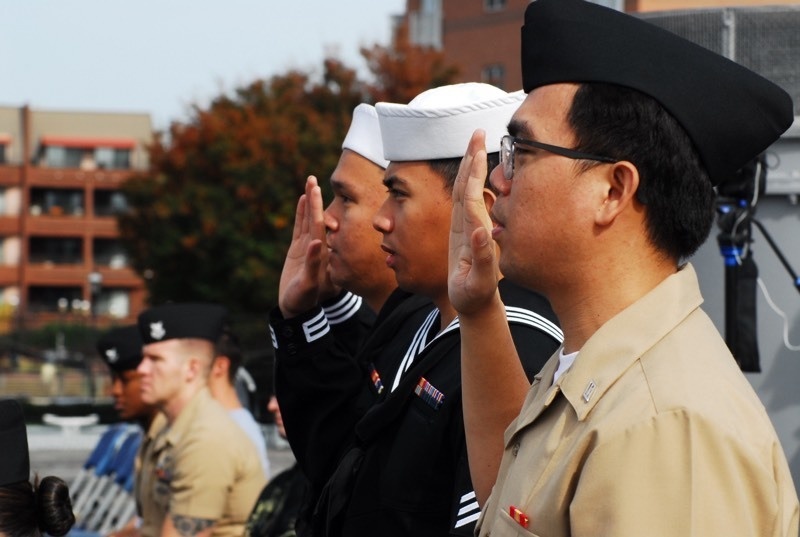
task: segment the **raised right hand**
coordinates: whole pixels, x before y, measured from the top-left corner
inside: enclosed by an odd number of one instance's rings
[[[461,162],[453,190],[453,202],[449,246],[449,267],[448,290],[451,303],[461,317],[474,312],[483,310],[496,299],[499,270],[494,241],[491,236],[492,223],[484,201],[483,192],[487,168],[487,155],[485,147],[485,132],[478,129],[472,136],[466,153]]]
[[[329,285],[326,272],[328,252],[325,242],[325,227],[323,217],[323,207],[321,191],[314,176],[309,176],[306,182],[305,192],[298,200],[292,238],[280,278],[278,306],[284,318],[291,318],[311,309],[319,303],[321,291]]]

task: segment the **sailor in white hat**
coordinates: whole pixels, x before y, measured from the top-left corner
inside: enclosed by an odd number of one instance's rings
[[[321,535],[471,535],[479,513],[470,478],[461,408],[458,320],[447,296],[447,252],[451,209],[450,190],[472,132],[477,128],[487,129],[497,142],[506,131],[506,125],[524,96],[520,93],[509,94],[491,85],[472,83],[435,88],[422,93],[406,105],[387,103],[376,104],[385,156],[390,162],[383,182],[389,193],[372,223],[381,234],[386,265],[394,271],[400,289],[431,300],[433,307],[420,307],[386,331],[380,323],[356,360],[365,365],[375,402],[355,424],[329,412],[338,427],[351,430],[350,450],[342,456],[317,505],[314,531]],[[513,307],[509,308],[510,330],[520,347],[529,350],[522,359],[531,377],[560,343],[560,330],[547,302],[541,296],[501,284],[501,292]],[[361,399],[344,407],[357,415]],[[290,442],[293,433],[287,426]]]
[[[322,301],[331,298],[341,289],[345,290],[334,300],[324,305],[335,312],[333,322],[342,321],[358,312],[363,297],[372,311],[378,311],[395,286],[390,271],[383,266],[379,238],[371,228],[371,219],[383,199],[382,179],[387,162],[383,157],[383,149],[375,107],[362,103],[354,109],[352,122],[342,146],[342,154],[330,180],[334,198],[323,213],[321,193],[315,177],[311,176],[307,181],[305,193],[298,202],[293,240],[289,250],[281,277],[279,296],[280,313],[285,318],[293,318],[310,311]]]
[[[363,390],[367,403],[373,399],[365,370],[357,363],[356,352],[372,330],[376,316],[396,287],[394,275],[384,262],[385,254],[380,248],[381,236],[372,228],[372,219],[386,196],[383,180],[386,165],[377,114],[373,105],[361,104],[354,109],[351,125],[343,142],[340,159],[330,178],[334,198],[324,211],[320,188],[315,177],[308,177],[305,192],[298,203],[294,232],[281,277],[278,306],[270,313],[270,326],[276,358],[275,388],[287,434],[298,463],[317,491],[323,487],[341,453],[351,442],[354,421],[342,427],[342,408],[350,408],[355,398],[352,394]],[[403,293],[391,301],[392,318],[407,318],[408,306],[416,302]],[[382,329],[390,333],[392,323],[382,322]],[[299,529],[306,522],[302,519],[296,522]],[[310,513],[311,509],[300,509],[300,513]]]

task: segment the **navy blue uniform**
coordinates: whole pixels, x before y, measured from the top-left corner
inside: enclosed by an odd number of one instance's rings
[[[362,371],[361,388],[357,388],[355,379],[350,396],[359,392],[348,404],[354,413],[338,417],[324,409],[316,409],[326,415],[326,428],[339,430],[328,443],[320,436],[315,444],[300,447],[307,457],[313,457],[314,451],[336,450],[338,461],[323,489],[314,516],[315,535],[346,536],[374,535],[391,536],[472,535],[479,512],[469,474],[461,401],[460,342],[457,319],[443,330],[439,325],[438,312],[429,305],[415,308],[386,331],[377,323],[375,330],[381,333],[380,341],[373,341],[370,350],[366,344],[352,361]],[[548,302],[537,294],[502,280],[499,291],[506,306],[511,332],[526,372],[531,379],[559,346],[562,336]],[[281,362],[283,357],[278,351],[278,371],[284,368],[279,380],[287,391],[307,381],[314,372],[297,367],[291,373]],[[317,406],[311,398],[306,406]]]

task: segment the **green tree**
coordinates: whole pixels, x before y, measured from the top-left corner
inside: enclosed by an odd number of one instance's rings
[[[326,190],[327,180],[337,163],[353,109],[358,103],[379,101],[406,102],[425,89],[452,82],[458,71],[445,65],[441,52],[411,45],[402,30],[391,47],[376,46],[361,50],[375,79],[370,83],[359,80],[354,70],[334,59],[325,60],[320,78],[298,70],[255,82],[215,99],[206,110],[196,106],[187,122],[173,122],[167,135],[158,135],[149,150],[152,169],[126,182],[124,190],[132,210],[118,219],[123,241],[131,256],[134,267],[145,279],[151,303],[198,300],[224,303],[240,320],[258,314],[258,333],[263,334],[263,315],[276,303],[279,277],[290,238],[296,204],[308,174],[315,174]]]
[[[334,60],[326,60],[320,82],[312,82],[309,74],[295,71],[237,89],[233,96],[221,95],[205,111],[196,106],[188,123],[172,123],[168,137],[157,136],[150,149],[151,171],[128,181],[123,188],[133,210],[119,219],[123,240],[130,253],[136,270],[145,277],[151,302],[202,300],[222,302],[236,312],[264,312],[275,302],[279,274],[290,237],[296,201],[309,172],[326,179],[334,169],[353,108],[365,97],[354,71]]]

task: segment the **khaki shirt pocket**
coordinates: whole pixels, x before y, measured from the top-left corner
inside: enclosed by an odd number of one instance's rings
[[[493,537],[537,537],[537,534],[530,531],[515,520],[510,514],[507,508],[498,508],[494,523],[489,531],[485,535]],[[533,524],[532,521],[528,523]]]

